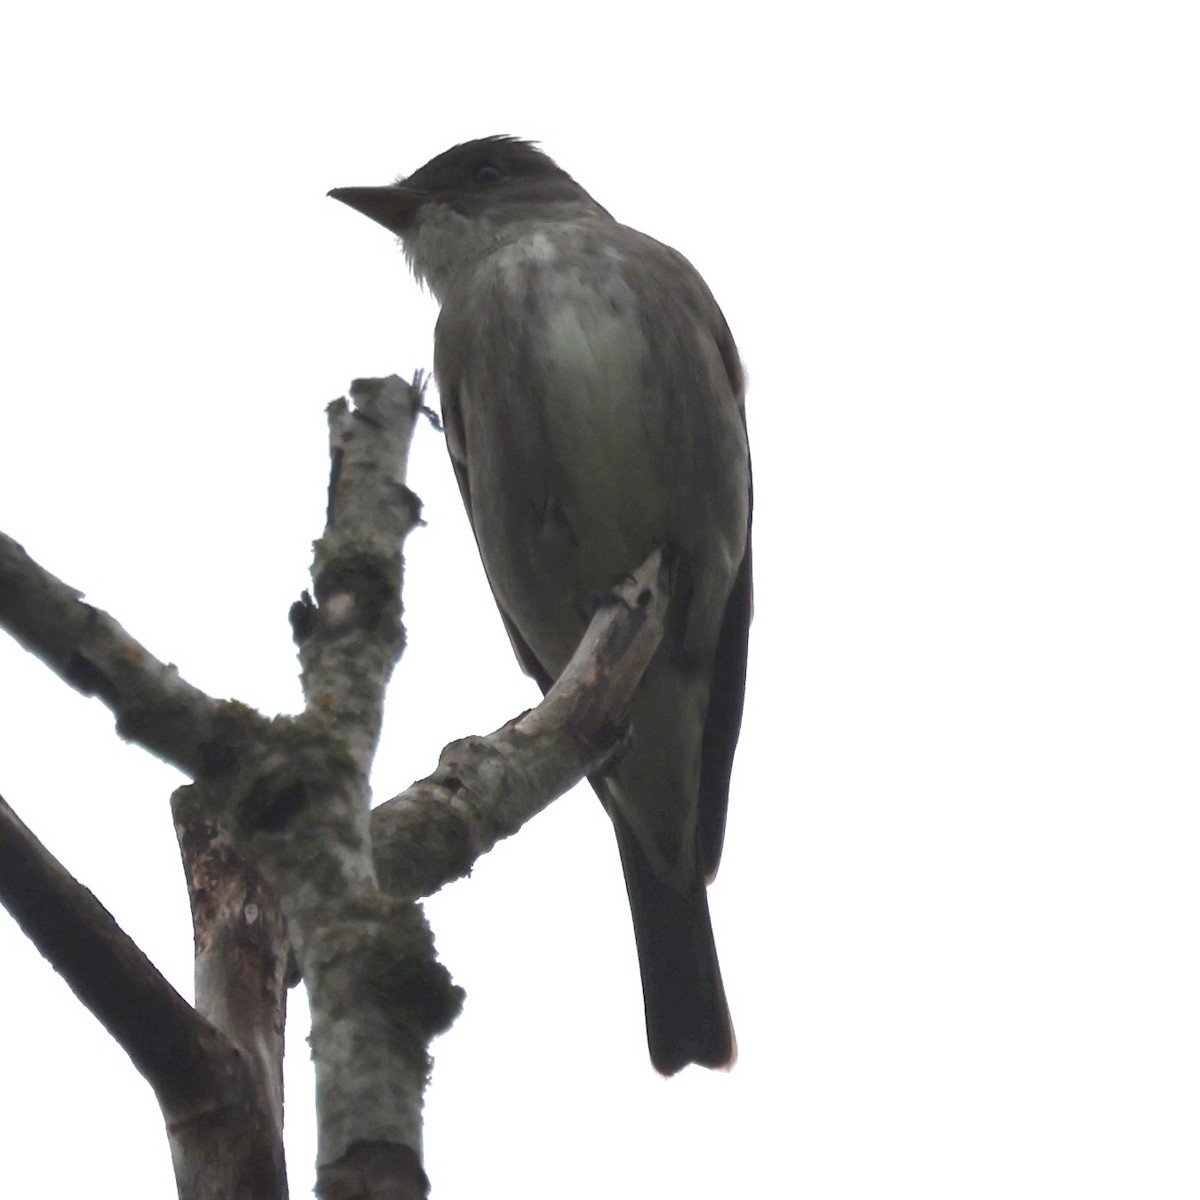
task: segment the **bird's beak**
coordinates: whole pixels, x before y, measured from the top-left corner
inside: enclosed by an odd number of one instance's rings
[[[400,184],[382,186],[354,187],[337,188],[330,191],[329,196],[347,205],[380,224],[398,236],[402,236],[411,229],[417,212],[426,198],[424,193],[409,189]]]

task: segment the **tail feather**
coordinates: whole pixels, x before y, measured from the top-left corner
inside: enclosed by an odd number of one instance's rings
[[[712,1068],[730,1067],[736,1056],[736,1044],[717,959],[703,876],[699,868],[686,894],[676,890],[654,872],[633,833],[615,808],[610,810],[615,824],[632,916],[642,982],[649,1049],[654,1067],[664,1075],[672,1075],[691,1062]]]

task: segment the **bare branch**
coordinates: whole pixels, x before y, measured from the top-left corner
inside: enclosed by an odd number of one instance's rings
[[[250,1066],[238,1049],[178,994],[91,893],[54,858],[0,798],[0,899],[33,943],[124,1050],[154,1090],[166,1118],[182,1197],[211,1195],[283,1196],[287,1184],[271,1152],[273,1137]],[[208,1181],[226,1189],[214,1194],[190,1186],[178,1167],[188,1158],[187,1147],[200,1138],[207,1146]]]
[[[80,593],[39,566],[14,539],[0,533],[0,626],[79,692],[99,697],[115,715],[118,733],[193,776],[200,767],[203,746],[210,740],[219,704],[181,678],[176,668],[155,658],[107,614],[83,601]]]
[[[211,1030],[157,970],[89,890],[82,886],[49,852],[6,803],[0,799],[0,898],[31,940],[82,1001],[126,1051],[157,1093],[175,1094],[178,1102],[196,1104],[206,1098],[209,1086],[198,1086]]]
[[[400,597],[403,540],[419,521],[419,503],[404,483],[408,449],[421,402],[420,388],[393,377],[353,384],[354,409],[341,400],[329,408],[332,465],[326,530],[314,549],[313,588],[291,611],[307,704],[302,716],[268,721],[238,703],[214,702],[144,650],[113,621],[33,563],[15,543],[0,536],[0,622],[71,684],[104,700],[116,712],[119,732],[193,774],[198,785],[176,793],[175,810],[196,919],[198,1000],[216,1029],[177,996],[116,927],[80,925],[73,935],[79,959],[106,963],[103,980],[83,970],[78,989],[97,990],[96,1010],[161,1093],[183,1196],[208,1200],[214,1177],[233,1195],[256,1168],[226,1118],[235,1111],[253,1138],[260,1176],[244,1195],[283,1195],[278,1095],[284,947],[255,870],[277,898],[311,1000],[319,1114],[318,1191],[323,1196],[423,1196],[428,1185],[421,1168],[421,1108],[430,1065],[428,1043],[456,1017],[463,996],[434,954],[432,937],[416,898],[439,888],[586,774],[599,770],[620,743],[630,699],[661,639],[668,582],[657,551],[601,607],[575,657],[540,706],[486,738],[470,738],[446,748],[436,774],[370,814],[368,776],[380,728],[384,689],[404,645]],[[25,897],[31,937],[53,946],[38,924],[56,870],[64,893],[82,892],[111,925],[98,903],[54,863],[37,859],[14,816],[8,824],[0,877]],[[146,975],[106,993],[105,983],[137,969]],[[146,991],[136,1021],[121,1004]],[[169,1007],[169,1019],[145,1021],[154,1004]],[[240,1001],[257,988],[263,992],[249,1008]]]
[[[419,907],[380,892],[370,852],[368,773],[377,740],[385,686],[404,645],[400,599],[403,540],[418,522],[419,504],[403,483],[408,447],[420,405],[420,389],[393,377],[353,385],[354,411],[341,402],[330,407],[332,472],[326,530],[314,549],[314,600],[306,597],[292,611],[293,628],[301,655],[307,711],[295,720],[272,722],[258,752],[241,756],[230,788],[236,807],[234,833],[279,898],[309,998],[317,1079],[319,1190],[337,1196],[356,1179],[360,1196],[423,1195],[426,1184],[420,1167],[422,1102],[430,1066],[428,1042],[457,1016],[462,996],[434,955],[432,936]]]
[[[381,1200],[421,1200],[428,1195],[429,1182],[423,1171],[419,1157],[406,1147],[388,1143],[359,1142],[336,1164],[321,1167],[316,1192],[320,1200],[360,1200],[377,1197]]]
[[[292,624],[302,663],[302,681],[308,709],[322,713],[344,738],[359,769],[366,775],[378,740],[385,686],[405,644],[401,620],[402,548],[406,537],[420,521],[420,502],[404,483],[409,447],[422,402],[422,386],[393,377],[354,381],[350,389],[355,408],[338,399],[328,409],[332,463],[325,533],[314,545],[313,574],[315,602],[306,595],[292,610]]]
[[[486,737],[467,738],[446,746],[436,772],[373,811],[371,828],[376,866],[382,885],[398,896],[414,897],[429,895],[449,881],[467,874],[473,862],[585,776],[600,769],[623,735],[622,721],[637,686],[662,637],[669,588],[660,552],[656,550],[613,594],[612,601],[597,612],[573,658],[540,705]]]
[[[212,817],[221,807],[196,784],[179,788],[172,797],[172,812],[184,866],[193,921],[195,952],[195,1007],[199,1013],[221,1031],[254,1062],[275,1135],[275,1153],[283,1176],[283,1086],[282,1069],[289,948],[280,907],[259,872],[237,852],[227,830]]]

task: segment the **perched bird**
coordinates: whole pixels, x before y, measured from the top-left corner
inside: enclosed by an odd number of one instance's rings
[[[735,1046],[705,895],[720,860],[732,763],[741,721],[751,603],[751,473],[743,403],[743,372],[729,327],[702,278],[679,252],[617,221],[533,143],[499,135],[457,145],[391,186],[338,188],[329,194],[397,234],[413,272],[441,304],[435,339],[435,369],[450,456],[494,596],[522,667],[546,690],[569,661],[588,623],[587,602],[660,547],[672,566],[665,636],[631,704],[629,748],[595,785],[615,828],[634,922],[651,1058],[658,1071],[671,1075],[690,1062],[717,1068],[733,1063]]]

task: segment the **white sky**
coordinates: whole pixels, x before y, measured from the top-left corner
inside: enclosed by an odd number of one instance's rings
[[[305,584],[309,542],[321,530],[327,469],[323,408],[353,377],[429,366],[433,314],[384,231],[324,197],[330,186],[388,181],[455,142],[498,131],[534,137],[620,218],[672,243],[693,259],[722,303],[748,364],[756,481],[756,606],[749,696],[723,869],[710,899],[742,1056],[733,1074],[657,1079],[646,1061],[635,958],[614,843],[592,794],[576,791],[428,906],[445,962],[470,994],[465,1016],[440,1042],[428,1106],[427,1165],[439,1200],[495,1194],[535,1198],[792,1196],[810,1199],[1195,1196],[1200,1188],[1200,816],[1196,811],[1200,585],[1197,568],[1198,43],[1190,5],[1153,3],[685,5],[210,4],[190,9],[118,2],[14,8],[0,37],[2,379],[0,526],[200,687],[278,712],[299,704],[286,610]],[[115,739],[109,715],[0,638],[0,792],[188,995],[191,931],[167,805],[177,774]],[[5,915],[0,920],[4,1183],[58,1196],[174,1194],[167,1148],[151,1092]],[[408,542],[408,651],[393,685],[375,787],[382,798],[431,770],[446,740],[492,729],[533,700],[494,614],[438,436],[421,430],[410,473],[430,524]],[[301,1018],[290,1024],[289,1156],[295,1196],[311,1188],[314,1147]]]

